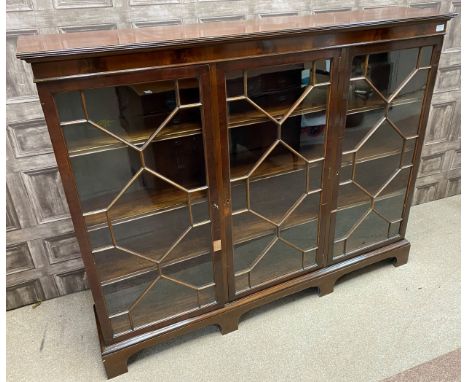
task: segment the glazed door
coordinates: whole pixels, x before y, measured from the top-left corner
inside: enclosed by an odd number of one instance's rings
[[[207,67],[195,67],[153,71],[67,82],[65,90],[53,90],[60,126],[58,133],[63,135],[74,180],[74,185],[65,185],[68,190],[67,196],[73,200],[71,189],[75,188],[82,216],[75,225],[85,225],[86,235],[79,241],[83,249],[89,249],[93,265],[90,273],[96,272],[99,285],[97,294],[101,296],[105,316],[101,321],[109,324],[114,337],[156,325],[160,325],[208,310],[222,301],[222,287],[218,282],[220,274],[213,247],[217,211],[209,206],[217,205],[210,188],[216,176],[211,169],[206,149],[210,134],[207,121],[209,93]]]
[[[223,144],[228,146],[229,168],[227,188],[231,207],[228,218],[227,253],[229,263],[229,295],[233,299],[308,271],[316,269],[322,265],[323,251],[323,228],[321,204],[324,196],[322,177],[325,160],[325,149],[329,124],[329,106],[333,84],[338,79],[332,74],[336,63],[336,51],[261,58],[223,65],[221,78],[224,84],[226,108],[225,123],[226,140]]]
[[[342,155],[337,199],[332,216],[331,232],[332,240],[329,262],[335,262],[362,252],[402,238],[404,234],[405,217],[411,200],[412,185],[417,161],[417,148],[423,138],[423,127],[428,110],[433,83],[431,76],[431,63],[437,64],[436,45],[433,39],[421,45],[421,41],[393,44],[390,50],[388,46],[374,47],[370,46],[351,49],[350,54],[352,65],[351,74],[347,92],[347,114],[341,146]]]

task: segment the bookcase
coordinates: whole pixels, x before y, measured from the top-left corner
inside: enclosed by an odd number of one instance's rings
[[[17,56],[31,63],[94,300],[103,360],[109,379],[127,371],[127,359],[139,350],[206,325],[218,325],[224,335],[236,329],[242,314],[260,305],[307,288],[318,288],[320,296],[331,292],[338,277],[376,262],[392,258],[397,266],[407,262],[410,245],[404,238],[446,23],[453,16],[426,9],[388,8],[228,23],[160,27],[137,30],[90,32],[20,38]]]

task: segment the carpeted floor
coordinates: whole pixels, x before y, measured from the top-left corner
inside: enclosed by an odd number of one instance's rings
[[[131,359],[128,373],[113,380],[119,381],[290,381],[337,382],[398,381],[458,381],[460,362],[455,352],[460,346],[460,195],[415,207],[411,213],[407,236],[412,245],[408,264],[397,269],[388,263],[377,264],[340,280],[332,294],[319,298],[315,292],[306,291],[255,310],[244,316],[237,331],[222,337],[216,327],[206,328],[144,351]],[[100,360],[90,292],[83,292],[44,302],[34,309],[30,306],[7,312],[7,381],[105,381],[105,374]],[[428,379],[428,375],[440,375],[440,379]]]

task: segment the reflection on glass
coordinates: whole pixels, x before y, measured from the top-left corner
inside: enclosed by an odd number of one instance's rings
[[[291,274],[298,270],[303,269],[303,252],[295,248],[283,241],[276,239],[273,243],[268,245],[261,253],[262,257],[257,259],[258,261],[253,269],[249,272],[250,278],[250,286],[254,285],[258,285],[280,278],[285,275]]]
[[[140,146],[144,144],[148,139],[157,140],[169,139],[175,136],[201,133],[200,100],[197,79],[185,79],[176,81],[163,81],[152,83],[91,89],[56,94],[55,98],[61,122],[63,126],[70,154],[75,155],[107,149],[123,144]],[[79,127],[80,122],[83,126]]]
[[[358,185],[374,197],[377,193],[398,170],[400,161],[400,155],[390,155],[382,158],[378,158],[358,163],[355,164],[355,172],[353,182]]]
[[[378,91],[386,97],[387,97],[394,93],[397,89],[412,73],[416,68],[419,48],[413,48],[409,49],[372,54],[368,58],[368,64],[366,76]]]
[[[358,56],[353,59],[348,101],[348,112],[343,143],[342,167],[340,173],[340,183],[337,208],[334,212],[336,221],[335,234],[335,243],[333,254],[335,258],[350,254],[361,249],[398,236],[406,199],[406,192],[413,163],[413,156],[418,136],[420,115],[427,82],[432,47],[423,47]]]
[[[275,142],[277,135],[277,126],[269,122],[246,126],[242,126],[235,128],[229,130],[230,144],[230,163],[231,179],[247,176],[251,172],[255,165],[261,158],[270,146]]]
[[[425,92],[429,69],[419,69],[411,78],[394,96],[394,104],[405,102],[414,101],[412,102],[422,101],[423,96]]]
[[[320,60],[310,63],[258,68],[228,73],[226,81],[228,100],[228,116],[230,147],[230,171],[231,183],[233,242],[236,292],[242,292],[316,266],[317,237],[324,154],[327,126],[327,109],[330,84],[331,60]]]
[[[348,94],[348,110],[351,112],[368,111],[366,110],[377,108],[381,108],[385,106],[385,101],[379,93],[370,85],[368,81],[360,79],[350,83]]]
[[[301,170],[287,173],[279,173],[275,175],[250,181],[250,209],[261,215],[265,218],[277,224],[280,224],[289,210],[294,207],[301,196],[306,192],[305,175],[305,167]],[[288,192],[284,192],[287,188]],[[267,192],[268,197],[265,197]]]
[[[324,60],[314,63],[289,65],[235,72],[228,74],[226,84],[229,103],[228,104],[229,113],[228,120],[231,127],[269,120],[280,121],[290,116],[306,114],[325,110],[328,97],[328,87],[330,80],[331,60]]]
[[[70,159],[74,174],[83,212],[87,213],[96,210],[105,209],[138,171],[140,166],[138,153],[130,148],[123,147],[118,149],[110,151],[99,152],[93,155],[78,156]],[[112,171],[108,170],[112,167]]]
[[[420,51],[419,63],[419,67],[426,67],[430,66],[431,59],[432,53],[432,46],[424,46],[426,47],[422,47]]]
[[[111,284],[107,284],[103,287],[104,297],[115,334],[121,334],[146,325],[150,322],[158,322],[168,318],[177,316],[184,312],[189,312],[210,304],[215,298],[213,284],[203,284],[204,279],[194,279],[189,275],[179,274],[178,268],[168,268],[163,271],[168,275],[161,277],[156,270],[150,270],[144,273]],[[211,261],[210,257],[199,257],[196,263],[184,268],[189,269],[191,274],[208,274]],[[139,296],[136,302],[134,296]]]
[[[399,132],[403,135],[404,138],[409,139],[417,136],[419,125],[419,119],[420,113],[422,106],[422,100],[420,101],[412,102],[404,104],[391,104],[388,109],[387,117],[397,127]]]
[[[358,249],[366,247],[372,244],[386,240],[388,237],[388,229],[389,225],[387,221],[373,211],[369,211],[359,222],[359,224],[347,237],[345,244],[345,253],[349,253]]]
[[[111,324],[116,335],[215,303],[211,246],[211,224],[208,205],[208,196],[202,134],[202,117],[198,79],[182,79],[175,81],[162,81],[153,83],[95,89],[59,94],[55,98],[74,173],[98,275],[101,282]]]
[[[282,139],[294,149],[310,161],[324,157],[324,148],[326,124],[326,111],[321,112],[309,113],[295,117],[291,117],[284,122],[282,126]]]
[[[363,76],[366,70],[366,67],[368,63],[366,60],[367,60],[367,56],[363,55],[359,56],[355,56],[353,59],[352,63],[352,67],[351,78],[355,78]]]
[[[148,145],[144,152],[144,158],[145,164],[150,170],[154,171],[187,189],[195,189],[206,185],[206,181],[203,146],[203,140],[201,135],[195,135],[158,142],[154,142]]]

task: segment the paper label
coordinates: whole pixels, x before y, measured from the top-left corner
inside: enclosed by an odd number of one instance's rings
[[[445,25],[444,24],[440,24],[436,26],[436,32],[440,32],[444,31],[445,27]]]
[[[213,248],[214,252],[220,251],[222,247],[221,246],[221,240],[215,240],[217,241],[213,241]]]

